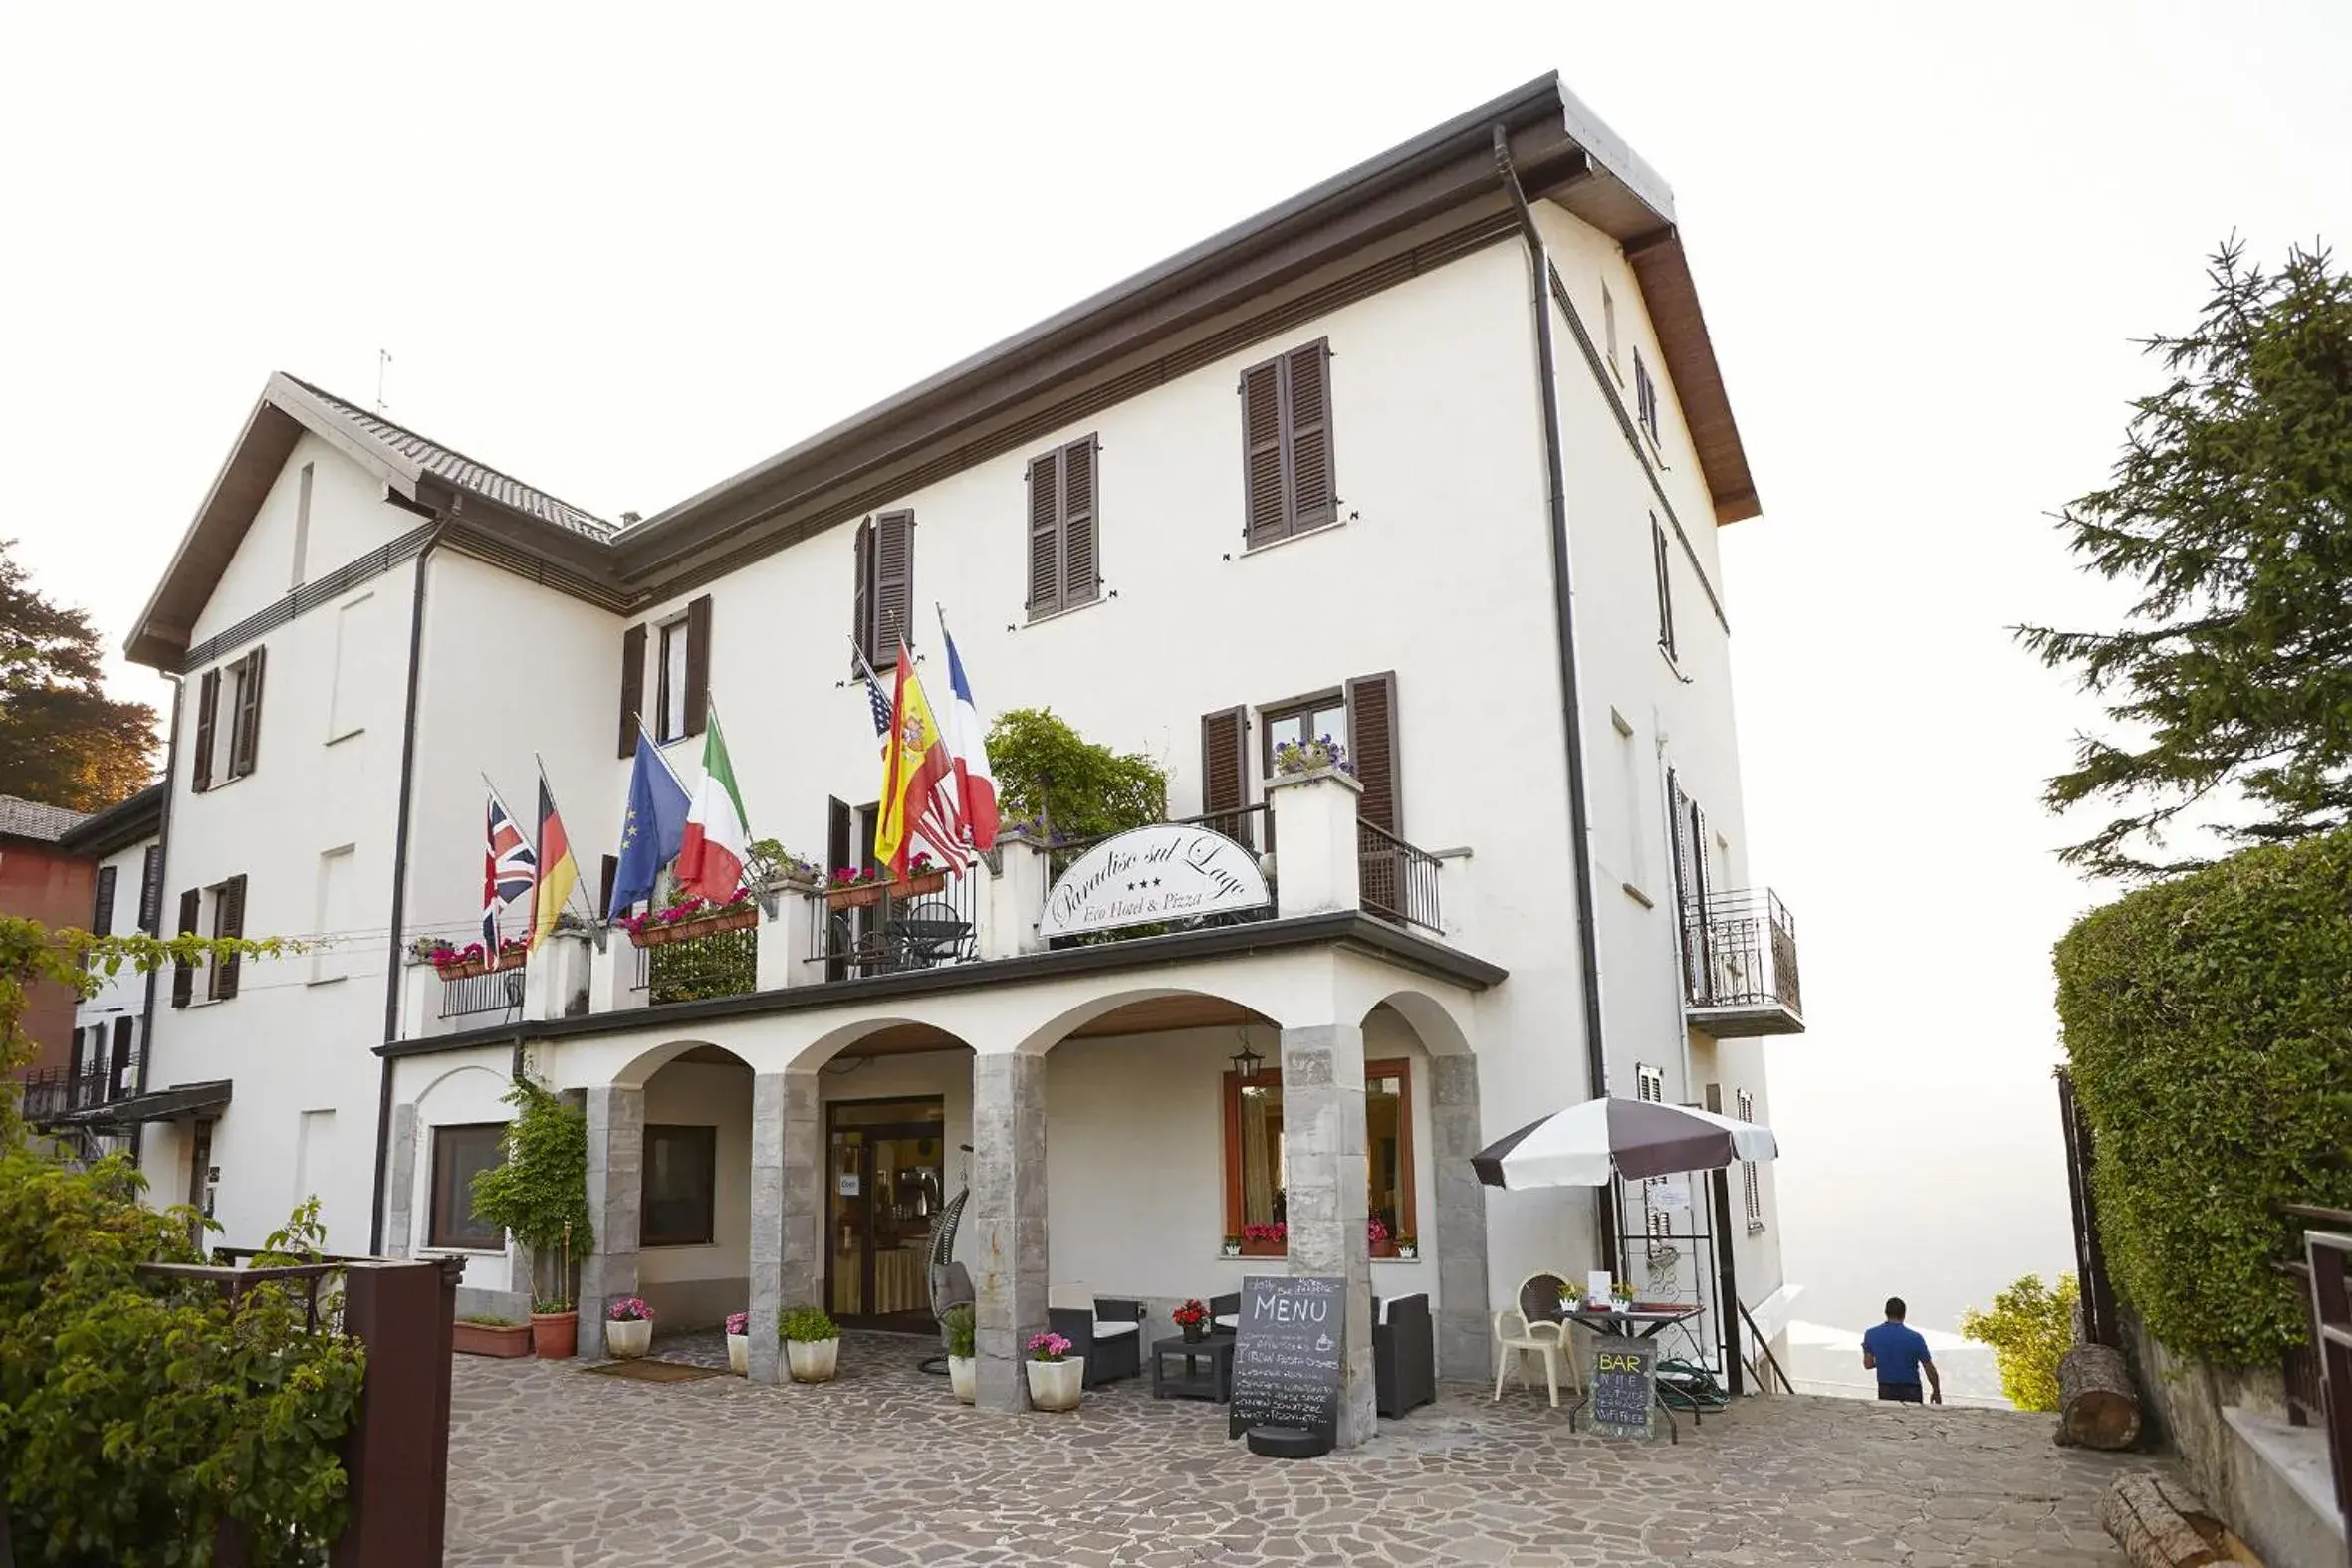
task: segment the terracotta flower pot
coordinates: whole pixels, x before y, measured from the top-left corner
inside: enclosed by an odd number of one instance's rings
[[[788,1364],[792,1378],[795,1382],[819,1383],[832,1380],[836,1376],[839,1339],[835,1338],[820,1341],[787,1340],[786,1347]]]
[[[606,1349],[609,1355],[617,1359],[631,1359],[644,1356],[649,1351],[652,1324],[649,1319],[607,1321],[605,1332]]]
[[[760,913],[757,904],[748,904],[741,908],[701,915],[671,924],[649,925],[631,933],[631,941],[640,948],[649,948],[703,937],[723,932],[748,928],[757,924]]]
[[[730,1334],[726,1336],[730,1371],[737,1376],[748,1376],[748,1356],[749,1334]]]
[[[542,1359],[568,1359],[576,1353],[578,1320],[577,1312],[543,1313],[534,1311],[531,1315],[531,1329],[535,1354]]]
[[[879,882],[869,882],[827,888],[826,902],[829,911],[865,907],[879,902],[887,884]]]
[[[1057,1362],[1030,1359],[1024,1363],[1033,1409],[1052,1412],[1065,1412],[1077,1409],[1082,1399],[1084,1362],[1080,1359],[1073,1357]]]
[[[957,1401],[969,1405],[976,1404],[976,1358],[950,1355],[947,1359],[951,1387]]]
[[[497,1325],[465,1322],[460,1320],[453,1325],[452,1347],[454,1352],[504,1358],[522,1357],[531,1354],[533,1331],[530,1324]]]

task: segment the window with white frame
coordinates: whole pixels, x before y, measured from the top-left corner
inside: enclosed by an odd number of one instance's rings
[[[1666,1207],[1665,1196],[1669,1183],[1663,1176],[1642,1179],[1642,1196],[1649,1261],[1655,1266],[1672,1261],[1673,1250],[1669,1237],[1671,1230],[1671,1211]],[[1636,1062],[1635,1067],[1637,1099],[1645,1103],[1664,1103],[1664,1067]]]
[[[688,617],[681,615],[658,627],[656,741],[664,744],[687,735],[686,718],[690,637]]]

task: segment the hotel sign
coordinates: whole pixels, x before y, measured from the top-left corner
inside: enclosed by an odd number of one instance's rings
[[[1040,931],[1049,938],[1260,908],[1273,902],[1253,851],[1231,838],[1207,828],[1177,824],[1156,824],[1117,835],[1090,848],[1058,879],[1048,892]]]

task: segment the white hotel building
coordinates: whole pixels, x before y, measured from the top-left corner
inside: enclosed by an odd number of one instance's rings
[[[1713,1355],[1727,1280],[1771,1335],[1786,1308],[1769,1167],[1610,1194],[1489,1192],[1467,1157],[1535,1115],[1605,1092],[1769,1116],[1761,1036],[1800,1030],[1793,929],[1748,873],[1717,530],[1760,510],[1663,182],[1549,76],[1378,156],[651,518],[609,523],[289,376],[273,375],[128,641],[129,654],[177,679],[158,907],[180,929],[325,937],[302,957],[168,977],[132,1085],[86,1118],[139,1134],[156,1201],[208,1200],[231,1244],[252,1245],[314,1193],[338,1249],[464,1253],[469,1308],[524,1309],[529,1259],[472,1221],[463,1197],[521,1070],[586,1101],[597,1238],[582,1269],[584,1351],[606,1298],[634,1290],[681,1327],[749,1306],[769,1377],[778,1304],[818,1300],[853,1321],[928,1322],[921,1259],[942,1199],[971,1186],[955,1248],[980,1287],[984,1404],[1021,1401],[1013,1346],[1064,1292],[1143,1299],[1157,1334],[1170,1304],[1284,1263],[1221,1256],[1225,1235],[1283,1217],[1291,1267],[1351,1281],[1349,1434],[1369,1419],[1368,1297],[1429,1296],[1446,1376],[1491,1376],[1490,1316],[1531,1271],[1596,1268],[1616,1248],[1643,1293],[1705,1300]],[[1167,764],[1172,817],[1206,816],[1270,859],[1275,903],[1255,918],[1070,946],[1037,929],[1058,854],[1022,839],[914,912],[834,914],[820,893],[778,888],[753,930],[650,959],[623,934],[559,936],[514,974],[444,984],[410,946],[479,924],[484,772],[528,818],[541,756],[591,887],[616,832],[639,711],[691,785],[715,693],[754,832],[829,865],[855,858],[870,831],[877,749],[843,630],[887,654],[903,629],[944,702],[932,603],[946,605],[984,712],[1047,705],[1090,739]],[[1296,730],[1346,735],[1362,778],[1277,784],[1271,748]],[[1367,1215],[1417,1238],[1416,1259],[1366,1243]]]

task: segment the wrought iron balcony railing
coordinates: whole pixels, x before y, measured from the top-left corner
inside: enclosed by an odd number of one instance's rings
[[[517,966],[478,974],[444,979],[440,1002],[439,1016],[444,1019],[487,1013],[498,1013],[520,1018],[524,998],[525,970]]]
[[[1792,919],[1773,892],[1758,889],[1709,894],[1702,909],[1685,910],[1682,935],[1688,1006],[1694,1023],[1718,1038],[1803,1032],[1796,939]]]
[[[1441,864],[1435,856],[1371,823],[1358,819],[1359,888],[1361,905],[1366,912],[1397,924],[1418,926],[1434,934],[1442,934],[1439,894]]]
[[[832,981],[926,969],[973,961],[978,957],[978,889],[981,878],[977,870],[961,877],[937,871],[902,882],[877,882],[830,889],[809,895],[814,904],[808,963],[824,965],[823,980]]]
[[[648,1002],[657,1005],[749,994],[757,989],[758,926],[753,926],[636,949],[638,984],[648,991]]]

